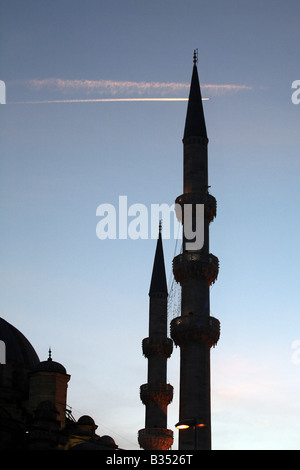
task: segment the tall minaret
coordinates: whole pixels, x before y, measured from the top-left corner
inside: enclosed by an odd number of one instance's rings
[[[140,396],[143,403],[146,407],[145,428],[140,430],[138,436],[140,447],[146,450],[166,450],[170,448],[173,442],[173,432],[167,428],[167,407],[172,400],[173,396],[173,387],[166,382],[167,378],[167,359],[171,356],[173,348],[173,343],[171,339],[167,337],[167,300],[168,296],[163,251],[161,229],[161,224],[160,224],[152,275],[149,294],[149,337],[144,339],[142,345],[143,353],[148,360],[148,383],[140,386]]]
[[[180,388],[179,411],[179,449],[200,449],[207,450],[211,449],[211,415],[210,392],[210,348],[217,343],[220,333],[220,324],[218,320],[210,316],[209,286],[217,279],[219,265],[218,258],[209,253],[209,225],[216,215],[216,200],[208,191],[208,172],[207,149],[208,141],[197,68],[197,54],[195,50],[193,68],[183,141],[183,155],[184,163],[183,194],[176,199],[176,203],[180,205],[182,210],[183,234],[183,253],[173,258],[173,271],[175,280],[181,285],[182,296],[181,305],[181,316],[171,320],[171,336],[176,346],[180,346]],[[204,242],[201,249],[192,250],[195,245],[187,244],[185,226],[187,222],[187,207],[193,207],[192,216],[193,227],[195,232],[197,218],[196,205],[203,205]]]

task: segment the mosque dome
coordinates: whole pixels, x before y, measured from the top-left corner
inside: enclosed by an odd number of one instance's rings
[[[87,415],[83,415],[78,419],[77,424],[81,425],[85,425],[94,426],[96,429],[97,427],[94,421],[91,417]]]
[[[39,358],[35,350],[31,344],[25,336],[16,328],[2,318],[0,318],[0,340],[4,342],[5,348],[6,364],[11,362],[23,365],[30,369],[34,369],[39,363]]]

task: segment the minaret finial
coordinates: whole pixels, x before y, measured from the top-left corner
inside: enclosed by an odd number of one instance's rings
[[[198,48],[194,50],[193,62],[195,66],[196,65],[198,61]]]
[[[48,352],[49,354],[48,361],[52,361],[51,352],[51,347],[49,347],[49,351]]]
[[[160,220],[159,223],[159,234],[163,233],[162,232],[162,220]]]

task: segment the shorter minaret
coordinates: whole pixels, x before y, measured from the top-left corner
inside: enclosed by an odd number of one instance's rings
[[[149,337],[144,339],[142,345],[143,354],[148,360],[148,383],[140,386],[140,396],[143,403],[146,407],[145,422],[145,428],[140,430],[138,436],[138,440],[140,447],[146,450],[167,450],[173,445],[173,431],[167,429],[167,407],[172,400],[173,396],[173,387],[166,383],[167,377],[167,359],[171,356],[173,348],[173,343],[171,339],[167,337],[167,300],[168,296],[163,251],[161,229],[161,224],[160,224],[149,294]]]

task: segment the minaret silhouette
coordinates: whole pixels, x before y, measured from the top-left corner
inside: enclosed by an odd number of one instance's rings
[[[216,345],[220,335],[220,324],[218,320],[210,316],[210,286],[217,278],[219,267],[218,258],[209,253],[209,225],[216,215],[216,200],[208,191],[208,172],[207,149],[208,141],[204,116],[197,66],[197,55],[195,50],[194,60],[183,140],[183,167],[184,173],[183,194],[176,199],[176,203],[181,206],[181,218],[183,225],[183,252],[173,259],[173,272],[175,280],[181,285],[181,316],[171,320],[171,336],[176,346],[180,346],[180,377],[179,422],[179,450],[192,449],[200,449],[207,450],[211,449],[210,354],[210,348]],[[192,244],[187,245],[186,233],[187,215],[187,205],[192,208],[192,227],[196,228],[197,215],[196,206],[203,205],[204,209],[203,231],[204,235],[204,242],[202,248],[194,250]]]
[[[167,337],[167,300],[168,296],[165,269],[162,241],[161,225],[160,223],[149,294],[149,337],[144,339],[142,345],[143,354],[148,360],[148,383],[140,386],[140,396],[143,403],[146,407],[145,420],[145,428],[140,430],[138,434],[138,440],[140,447],[146,450],[166,450],[170,448],[173,442],[173,431],[167,429],[167,407],[172,400],[173,396],[173,387],[166,383],[167,369],[167,359],[171,356],[173,348],[173,343],[171,339]]]

